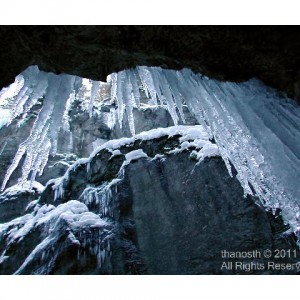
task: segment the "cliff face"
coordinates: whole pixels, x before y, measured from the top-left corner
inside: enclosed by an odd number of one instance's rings
[[[13,82],[15,76],[31,65],[38,65],[40,69],[57,73],[66,73],[103,81],[109,73],[139,65],[158,66],[173,69],[180,69],[187,67],[210,77],[225,80],[242,81],[253,77],[257,77],[266,83],[282,91],[287,92],[289,96],[299,100],[300,94],[300,56],[298,50],[300,46],[300,32],[299,27],[283,26],[117,26],[0,26],[0,61],[1,65],[0,82],[1,87]]]
[[[287,232],[289,226],[284,226],[280,217],[266,212],[255,197],[244,198],[242,188],[235,176],[230,177],[223,161],[217,152],[211,152],[198,161],[194,151],[202,151],[192,144],[191,132],[187,125],[187,129],[174,129],[155,130],[136,138],[116,140],[105,145],[92,155],[89,160],[81,160],[66,172],[63,178],[50,181],[40,196],[36,194],[37,201],[30,202],[27,208],[15,206],[19,212],[10,216],[12,220],[0,226],[0,274],[202,274],[295,274],[296,270],[273,271],[262,269],[243,270],[222,268],[224,260],[221,251],[259,251],[281,249],[289,249],[298,252],[294,235]],[[259,257],[245,262],[265,264],[270,260]],[[12,204],[21,199],[26,201],[26,191],[20,191],[17,198],[12,199]],[[282,258],[276,262],[287,263],[295,263],[296,259]],[[183,141],[187,136],[192,145],[183,150]],[[205,140],[212,149],[216,149],[213,141]]]

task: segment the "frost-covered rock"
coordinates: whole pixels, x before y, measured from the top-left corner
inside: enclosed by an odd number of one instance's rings
[[[164,274],[201,274],[222,273],[218,267],[221,262],[219,250],[225,248],[245,250],[254,248],[262,250],[280,245],[281,249],[297,249],[293,234],[284,232],[289,228],[282,226],[275,236],[272,227],[275,222],[271,213],[267,214],[264,209],[256,204],[260,201],[253,197],[243,198],[243,190],[235,176],[231,179],[217,149],[201,126],[190,127],[186,126],[175,126],[142,133],[132,138],[111,141],[103,145],[91,155],[88,174],[97,174],[96,177],[91,176],[90,187],[83,191],[80,199],[90,207],[98,207],[98,211],[103,215],[108,215],[120,221],[125,232],[134,232],[135,237],[124,242],[126,246],[124,251],[128,256],[129,264],[137,273]],[[99,177],[99,168],[104,176],[110,173],[106,166],[112,158],[118,158],[119,162],[120,171],[114,173],[120,179],[111,181],[108,186],[105,182],[110,178]],[[124,166],[121,162],[127,159],[137,158]],[[110,151],[114,151],[119,151],[115,157],[109,155]],[[190,261],[194,256],[198,257],[191,265]],[[199,234],[200,226],[204,231]],[[192,156],[196,151],[197,157]],[[211,249],[208,255],[207,249]],[[236,172],[233,167],[232,172]]]
[[[110,256],[110,237],[112,234],[112,226],[98,215],[88,211],[85,204],[72,200],[55,207],[51,205],[45,205],[41,207],[37,205],[32,213],[23,216],[10,222],[0,225],[0,250],[1,254],[0,263],[0,274],[6,274],[10,272],[16,274],[60,274],[77,273],[81,269],[81,273],[99,274],[107,272],[107,269],[101,268],[105,262],[106,257]]]
[[[142,157],[152,159],[158,155],[163,155],[170,156],[183,151],[192,150],[200,156],[194,159],[197,161],[206,157],[218,156],[219,152],[215,145],[211,142],[207,133],[201,125],[191,126],[176,125],[171,127],[155,129],[138,134],[133,137],[108,141],[96,149],[89,158],[78,160],[76,163],[69,167],[64,176],[56,180],[51,180],[48,184],[45,192],[42,196],[40,201],[45,204],[50,197],[59,202],[66,198],[73,198],[83,191],[87,182],[93,184],[94,182],[109,181],[116,177],[122,170],[123,163],[127,164],[133,159],[137,159]],[[214,151],[204,151],[205,147],[208,149],[214,149]],[[116,156],[116,149],[118,152]]]
[[[29,203],[34,200],[37,200],[40,195],[44,189],[44,186],[37,182],[32,183],[28,182],[22,187],[16,185],[9,188],[0,194],[0,223],[7,222],[15,218],[22,216],[27,211]]]
[[[141,133],[135,137],[109,141],[101,146],[88,159],[81,159],[68,169],[64,176],[49,182],[38,201],[31,202],[29,213],[0,226],[0,273],[5,274],[201,274],[248,274],[248,271],[221,270],[222,259],[220,250],[237,251],[265,250],[276,248],[297,250],[295,237],[288,227],[283,224],[279,214],[275,218],[271,212],[267,213],[257,198],[250,196],[244,197],[243,189],[236,177],[236,171],[232,168],[233,178],[228,172],[224,162],[201,126],[174,126]],[[277,262],[294,263],[295,259],[283,258]],[[256,263],[266,263],[267,259],[259,258]],[[256,274],[264,274],[263,270],[252,270]],[[276,272],[295,274],[296,271]],[[206,147],[215,151],[201,151]]]

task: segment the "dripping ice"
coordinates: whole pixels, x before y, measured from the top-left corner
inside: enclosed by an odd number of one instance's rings
[[[2,187],[4,189],[11,175],[17,167],[24,155],[25,157],[20,184],[32,180],[42,173],[47,161],[49,153],[55,153],[58,133],[61,127],[68,131],[68,112],[73,101],[78,98],[91,117],[99,104],[99,90],[103,84],[110,87],[110,104],[114,103],[118,109],[111,111],[110,128],[114,126],[115,119],[121,128],[124,122],[128,122],[131,133],[135,135],[134,110],[139,109],[144,105],[165,107],[176,125],[185,122],[183,108],[187,107],[205,129],[210,138],[214,139],[230,174],[232,173],[232,166],[236,169],[238,178],[246,194],[255,194],[265,206],[272,209],[281,208],[284,219],[297,231],[299,227],[299,214],[300,188],[298,181],[300,170],[300,146],[298,142],[300,135],[300,108],[291,100],[279,95],[272,89],[255,79],[242,83],[220,82],[195,73],[187,69],[179,71],[167,70],[156,67],[140,67],[111,74],[108,78],[108,83],[84,80],[72,75],[56,75],[39,71],[37,67],[33,66],[24,71],[9,88],[3,89],[0,94],[0,105],[1,113],[0,126],[7,126],[17,119],[20,126],[34,104],[42,102],[40,111],[28,139],[21,143],[12,164],[7,171]],[[83,81],[88,81],[89,85],[82,91]],[[142,100],[142,93],[147,98],[146,102]]]

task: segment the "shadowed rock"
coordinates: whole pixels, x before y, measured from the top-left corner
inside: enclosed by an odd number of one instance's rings
[[[0,26],[0,33],[0,88],[13,82],[15,77],[30,65],[38,65],[41,70],[59,73],[68,73],[91,79],[104,81],[108,74],[138,65],[157,66],[173,69],[180,69],[187,67],[210,77],[225,80],[242,81],[256,76],[267,84],[287,93],[291,97],[299,99],[300,93],[300,60],[299,51],[300,31],[298,27],[286,26]]]

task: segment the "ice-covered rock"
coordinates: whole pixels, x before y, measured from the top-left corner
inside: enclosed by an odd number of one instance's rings
[[[257,198],[249,195],[245,198],[242,186],[236,177],[236,171],[232,168],[233,178],[228,172],[224,162],[217,151],[212,156],[210,151],[198,160],[194,153],[199,152],[208,144],[211,149],[215,145],[201,127],[175,126],[142,133],[136,137],[112,141],[103,146],[88,159],[82,159],[71,166],[63,177],[49,182],[38,201],[31,203],[31,212],[0,226],[0,273],[7,274],[205,274],[296,274],[297,270],[273,271],[259,269],[245,270],[227,270],[221,268],[223,259],[220,251],[263,251],[277,248],[299,252],[296,244],[294,235],[288,226],[284,225],[279,214],[273,216],[271,212],[266,212]],[[282,263],[296,263],[296,259],[287,257],[276,260]],[[263,257],[257,257],[254,263],[265,264],[269,261]]]
[[[217,272],[214,266],[203,263],[205,257],[199,245],[205,244],[204,240],[216,243],[214,236],[219,238],[221,245],[227,245],[218,228],[227,228],[223,233],[232,246],[249,242],[239,230],[236,236],[232,227],[248,232],[246,227],[234,217],[240,215],[250,229],[251,247],[273,247],[272,221],[262,209],[254,205],[255,201],[274,214],[280,212],[285,223],[291,225],[291,230],[278,238],[281,245],[294,247],[292,231],[299,237],[300,188],[298,181],[300,166],[300,145],[295,142],[300,136],[300,109],[289,99],[281,96],[255,79],[243,83],[223,82],[212,80],[188,70],[175,71],[158,68],[143,67],[119,72],[108,77],[108,83],[102,83],[64,74],[59,75],[41,72],[34,66],[24,71],[10,87],[0,92],[0,109],[4,112],[0,119],[1,134],[0,161],[2,176],[3,204],[13,194],[12,190],[26,189],[27,181],[34,182],[36,177],[43,184],[48,182],[38,201],[31,203],[28,214],[23,218],[11,221],[9,229],[3,231],[1,263],[8,274],[11,267],[9,251],[13,251],[17,238],[10,243],[11,233],[24,227],[29,229],[24,236],[28,237],[34,229],[30,227],[39,209],[48,205],[53,211],[75,199],[84,203],[88,211],[81,212],[80,219],[74,212],[58,219],[70,230],[84,230],[85,225],[102,224],[102,218],[114,223],[121,236],[112,261],[116,260],[111,270],[105,269],[107,273],[186,273]],[[24,254],[17,253],[19,261],[25,264],[18,272],[54,273],[50,260],[44,270],[34,267],[42,250],[54,245],[60,249],[70,241],[77,243],[73,233],[61,245],[52,231],[42,231],[34,237],[35,248]],[[196,248],[200,251],[191,270],[187,261],[195,259],[180,251],[181,247],[191,254]],[[207,233],[195,238],[194,224],[212,229]],[[151,253],[147,252],[154,237],[148,239],[149,233],[154,232],[158,241]],[[101,264],[107,253],[99,250],[96,255]],[[188,217],[195,221],[187,226],[179,221]],[[252,222],[258,218],[263,226],[259,226],[259,232]],[[150,222],[157,219],[163,227],[158,229]],[[165,238],[174,246],[174,251],[163,244]],[[214,190],[210,190],[212,173],[215,177]],[[178,238],[175,231],[186,237],[184,241]],[[225,217],[231,219],[230,224],[224,222]],[[190,240],[186,232],[195,239],[195,243]],[[29,193],[35,188],[29,183]],[[169,260],[163,260],[169,250]],[[174,189],[168,189],[170,182],[174,185]],[[222,175],[222,179],[215,173],[215,169]],[[148,216],[151,229],[146,226]],[[41,240],[41,232],[48,237]],[[203,212],[208,210],[209,220]],[[199,225],[198,217],[204,222]],[[179,201],[185,203],[181,208]],[[196,210],[199,205],[201,213]]]
[[[37,200],[40,195],[44,189],[44,186],[37,182],[27,182],[23,187],[16,185],[9,188],[0,194],[0,223],[8,222],[13,219],[21,216],[25,214],[28,208],[28,204],[32,201]]]
[[[85,204],[72,200],[56,207],[49,205],[40,206],[37,204],[33,212],[6,223],[0,225],[0,234],[1,238],[0,245],[1,253],[0,274],[6,274],[11,271],[15,274],[44,274],[67,273],[73,268],[73,272],[78,268],[83,268],[83,273],[87,272],[100,274],[104,271],[100,268],[105,262],[106,257],[110,255],[110,248],[109,243],[112,227],[108,222],[100,218],[99,215],[90,212]],[[66,254],[68,263],[65,266],[61,261],[66,260]],[[92,266],[88,265],[92,262]]]

